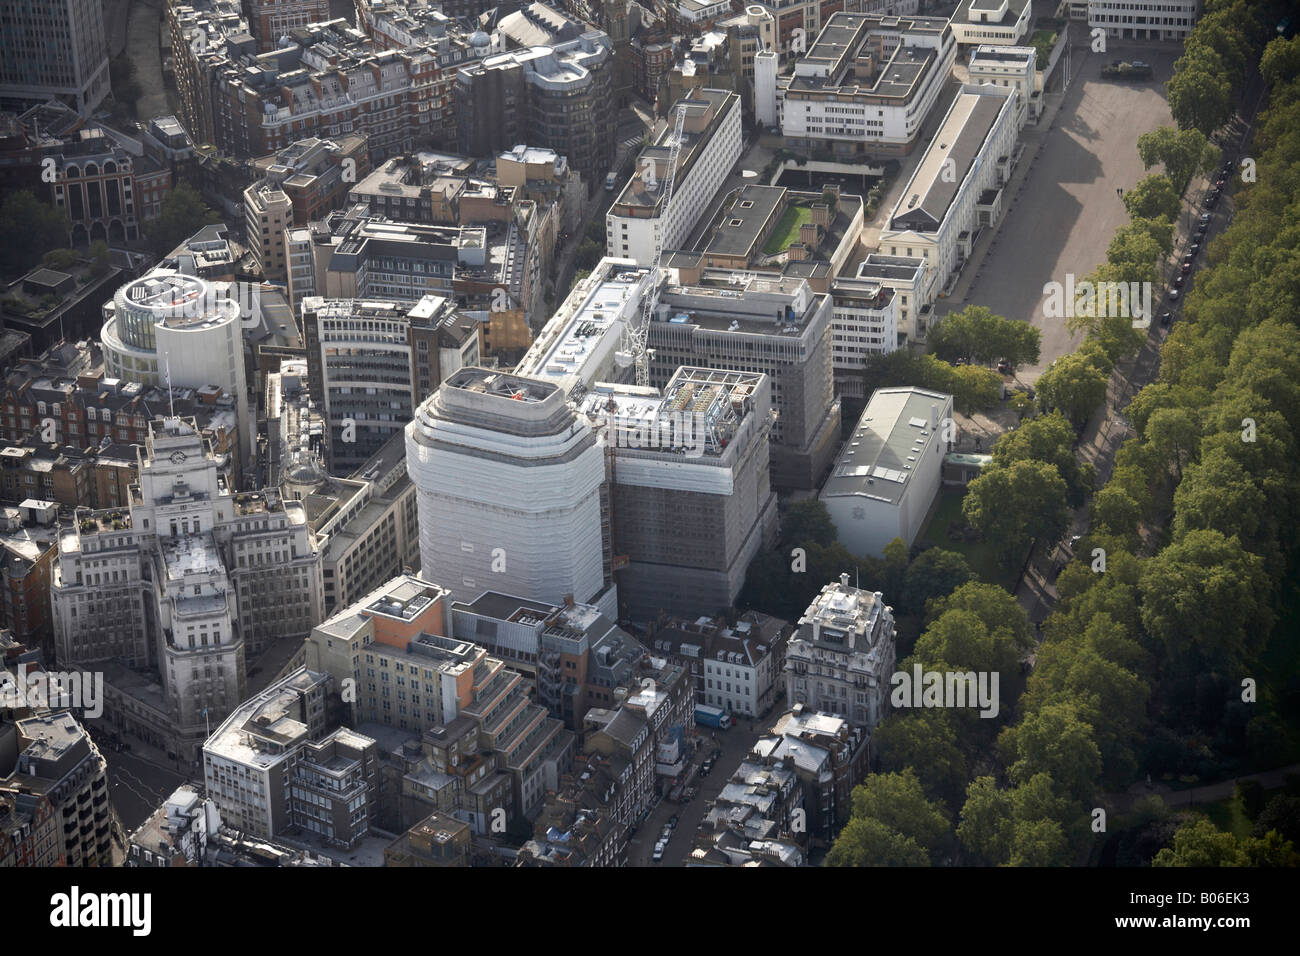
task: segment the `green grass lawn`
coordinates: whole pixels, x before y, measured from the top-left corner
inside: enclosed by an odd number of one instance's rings
[[[990,545],[982,541],[953,540],[948,537],[947,528],[961,516],[961,505],[965,491],[951,488],[942,488],[936,505],[926,525],[918,536],[918,542],[960,553],[982,581],[1000,586],[1009,591],[1014,586],[1016,570],[1006,570],[998,563],[996,553]]]
[[[1240,840],[1249,837],[1254,824],[1247,815],[1240,799],[1235,795],[1230,798],[1212,803],[1195,805],[1194,809],[1204,814],[1221,831],[1230,832]],[[1283,792],[1284,788],[1280,787],[1264,791],[1262,804],[1266,805],[1275,796]]]
[[[793,205],[788,207],[772,233],[763,247],[763,254],[772,255],[786,250],[791,243],[797,241],[801,225],[811,220],[812,209]]]

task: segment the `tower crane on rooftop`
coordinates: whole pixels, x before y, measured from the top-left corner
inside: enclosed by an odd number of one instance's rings
[[[636,385],[644,387],[649,385],[649,365],[651,354],[647,347],[648,330],[657,306],[662,286],[661,265],[665,237],[670,227],[674,183],[683,139],[684,124],[687,107],[683,104],[677,110],[673,131],[668,142],[670,147],[662,181],[658,183],[660,227],[654,232],[654,247],[647,288],[643,297],[640,314],[624,328],[615,360],[622,367],[635,366]],[[640,173],[648,190],[655,190],[653,160],[648,160]]]

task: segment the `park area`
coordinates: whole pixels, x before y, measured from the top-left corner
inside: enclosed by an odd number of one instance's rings
[[[961,554],[981,581],[1000,586],[1014,594],[1019,568],[1006,569],[998,561],[996,551],[989,543],[980,539],[962,515],[962,504],[965,494],[964,489],[942,488],[927,522],[916,539],[919,548],[936,547]]]

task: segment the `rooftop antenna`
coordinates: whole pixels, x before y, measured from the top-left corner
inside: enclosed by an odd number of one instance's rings
[[[169,352],[165,352],[165,369],[166,383],[168,392],[169,412],[169,418],[175,419],[174,408],[174,402],[170,377],[169,356]]]

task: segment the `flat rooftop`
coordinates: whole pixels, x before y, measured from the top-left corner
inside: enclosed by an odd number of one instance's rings
[[[658,170],[667,160],[671,151],[671,143],[677,111],[684,105],[688,111],[688,120],[692,114],[711,114],[704,130],[696,133],[684,128],[678,162],[677,185],[690,174],[720,126],[724,116],[738,99],[734,92],[715,89],[697,89],[689,92],[688,97],[674,103],[668,112],[668,121],[654,142],[642,150],[635,165],[633,174],[616,200],[615,205],[633,206],[654,211],[638,213],[639,216],[658,215],[662,194],[662,177],[655,180],[655,188],[648,188],[640,172],[647,161],[654,161]]]
[[[969,65],[975,67],[982,65],[1012,65],[1023,67],[1036,57],[1036,51],[1033,47],[1019,46],[981,45],[973,51],[970,58]]]
[[[502,620],[513,619],[522,612],[544,618],[554,610],[553,605],[492,591],[485,591],[473,600],[468,602],[454,602],[452,609]]]
[[[858,496],[897,504],[902,498],[919,456],[928,446],[938,424],[932,420],[935,414],[943,416],[952,396],[913,387],[878,389],[873,393],[851,436],[844,446],[821,493],[821,497]]]
[[[997,88],[997,92],[960,93],[955,99],[898,202],[891,217],[890,230],[938,231],[961,188],[970,174],[1001,112],[1010,100],[1011,88]]]
[[[617,346],[626,322],[638,313],[651,271],[628,260],[605,259],[598,266],[592,283],[576,287],[543,328],[516,368],[516,374],[541,378],[566,388],[575,379],[588,386]]]
[[[954,13],[952,19],[956,22],[990,26],[1010,27],[1016,24],[1031,0],[963,0]],[[996,19],[988,19],[998,13],[1005,5],[1005,11]]]
[[[925,259],[918,257],[895,257],[872,253],[858,266],[857,278],[867,280],[914,280],[925,268]]]
[[[916,95],[930,72],[937,67],[944,32],[948,29],[948,19],[940,17],[900,17],[838,12],[830,17],[806,54],[797,63],[788,87],[788,91],[818,93],[833,92],[906,102]]]
[[[159,538],[169,580],[180,580],[191,574],[224,573],[225,568],[215,541],[210,532]]]
[[[503,398],[530,403],[543,401],[557,390],[557,386],[549,382],[505,372],[479,368],[466,368],[458,371],[442,383],[441,388],[497,396]]]
[[[762,231],[785,200],[787,190],[783,187],[749,184],[739,190],[733,203],[724,209],[724,215],[716,228],[705,234],[702,252],[706,255],[748,256],[752,253]]]
[[[661,294],[660,309],[654,317],[656,323],[693,325],[708,331],[787,336],[801,336],[805,330],[809,319],[817,314],[821,304],[830,296],[814,292],[805,279],[790,277],[745,275],[737,272],[723,279],[724,272],[718,271],[695,285],[670,284]]]

